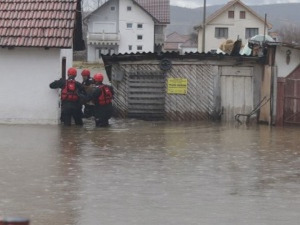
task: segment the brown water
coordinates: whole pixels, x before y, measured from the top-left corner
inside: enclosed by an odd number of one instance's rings
[[[134,120],[112,120],[112,125],[108,128],[94,128],[94,124],[89,120],[83,127],[37,126],[0,125],[0,216],[21,216],[30,218],[32,225],[189,225],[298,225],[300,220],[300,128],[279,128],[264,126],[239,126],[201,122],[149,122]]]

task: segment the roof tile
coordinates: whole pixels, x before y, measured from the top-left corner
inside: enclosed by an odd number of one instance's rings
[[[143,8],[159,22],[162,23],[169,24],[170,22],[170,0],[133,0],[137,3]]]
[[[77,0],[4,0],[0,0],[0,46],[5,47],[45,47],[68,48],[72,48],[73,38],[73,32],[75,24],[75,20]]]

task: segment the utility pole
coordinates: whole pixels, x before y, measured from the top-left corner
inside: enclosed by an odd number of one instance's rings
[[[205,52],[205,37],[206,21],[206,0],[204,0],[203,7],[203,21],[202,36],[202,52]]]

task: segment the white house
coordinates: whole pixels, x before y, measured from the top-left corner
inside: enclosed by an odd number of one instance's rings
[[[233,0],[228,2],[225,6],[215,12],[206,18],[205,22],[205,26],[202,24],[194,28],[198,31],[198,51],[201,52],[216,51],[222,43],[229,39],[235,41],[238,39],[242,39],[242,44],[246,44],[248,39],[258,34],[268,34],[268,30],[272,28],[271,24],[265,22],[265,19],[261,17],[249,7],[245,5],[242,1],[238,0]],[[203,30],[205,31],[205,37],[203,42]],[[204,41],[204,48],[202,47]]]
[[[159,52],[162,50],[165,36],[165,28],[170,20],[170,4],[169,0],[109,0],[102,5],[84,19],[84,24],[88,27],[87,36],[87,62],[98,62],[101,58],[101,54],[109,54],[147,52]]]
[[[0,71],[1,75],[0,92],[0,123],[27,124],[57,124],[59,120],[60,109],[59,106],[59,91],[49,89],[49,83],[65,75],[66,69],[72,65],[72,57],[73,35],[75,26],[76,12],[76,8],[81,5],[75,0],[61,1],[43,0],[39,0],[33,4],[31,0],[24,0],[22,1],[0,1]]]

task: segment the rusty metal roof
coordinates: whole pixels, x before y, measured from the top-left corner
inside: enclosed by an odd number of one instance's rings
[[[134,0],[134,2],[135,2],[143,8],[159,22],[162,23],[169,24],[170,22],[170,0]]]
[[[73,34],[75,23],[77,0],[0,0],[0,46],[5,47],[38,47],[61,48],[71,48],[73,43]]]

